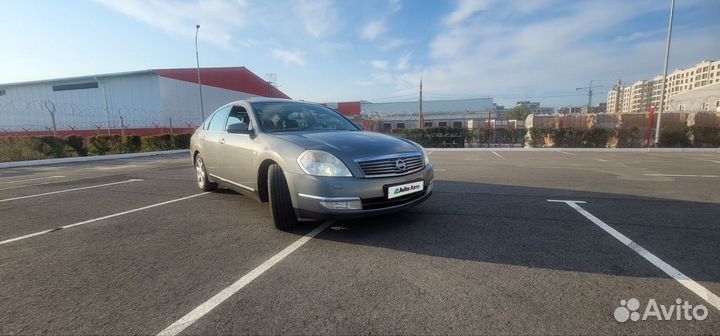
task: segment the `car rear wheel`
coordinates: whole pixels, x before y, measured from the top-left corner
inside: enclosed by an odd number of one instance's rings
[[[293,208],[290,194],[286,178],[280,166],[276,164],[271,164],[268,169],[268,196],[270,204],[270,213],[276,228],[282,230],[287,230],[295,227],[298,221]]]
[[[200,155],[198,154],[195,159],[195,168],[197,180],[198,187],[204,191],[211,191],[217,189],[217,184],[209,181],[207,172],[203,161]]]

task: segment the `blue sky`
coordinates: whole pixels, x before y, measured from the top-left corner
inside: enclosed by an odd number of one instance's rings
[[[293,98],[320,101],[368,100],[373,101],[404,101],[417,99],[417,85],[422,75],[426,99],[493,97],[499,104],[514,105],[515,100],[535,100],[551,106],[585,103],[586,98],[574,88],[587,85],[591,79],[605,88],[596,89],[595,102],[604,101],[608,90],[619,76],[627,83],[661,73],[670,0],[639,0],[565,1],[553,0],[290,0],[286,1],[220,0],[201,1],[169,0],[132,0],[4,1],[0,19],[6,28],[0,53],[0,83],[156,68],[195,67],[194,41],[195,23],[200,24],[200,57],[202,66],[246,66],[262,77],[267,73],[276,73],[281,89]],[[720,0],[677,0],[670,68],[686,67],[703,60],[720,58]]]

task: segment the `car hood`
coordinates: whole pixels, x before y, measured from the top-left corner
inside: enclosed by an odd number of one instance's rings
[[[376,156],[397,153],[420,152],[417,146],[402,139],[375,132],[351,131],[332,131],[328,132],[301,132],[275,133],[271,135],[301,146],[307,149],[322,150],[330,152],[337,156],[351,160]]]

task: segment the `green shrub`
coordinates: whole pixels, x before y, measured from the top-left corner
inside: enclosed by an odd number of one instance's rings
[[[689,133],[687,128],[680,129],[663,129],[660,133],[659,143],[660,147],[671,147],[676,148],[689,147],[691,143],[687,133]]]
[[[85,138],[79,135],[69,135],[64,139],[67,146],[78,156],[87,156],[88,149],[86,148]],[[76,156],[74,155],[67,155],[70,156]]]
[[[583,130],[581,138],[581,143],[582,147],[591,148],[607,148],[610,138],[617,136],[617,131],[612,129],[602,128],[593,128],[595,129]]]
[[[67,156],[67,152],[65,149],[65,143],[63,139],[51,136],[42,136],[38,137],[34,137],[30,138],[31,142],[32,150],[37,152],[45,158],[61,158]]]
[[[137,135],[130,135],[124,137],[123,148],[125,153],[133,153],[140,152],[142,149],[142,141],[141,136]]]
[[[712,127],[693,126],[689,128],[692,135],[692,142],[695,147],[720,147],[720,128]]]
[[[172,148],[175,149],[189,149],[190,147],[190,139],[192,135],[193,134],[177,134],[172,136]]]
[[[393,134],[397,136],[411,140],[425,147],[433,148],[442,147],[464,147],[465,142],[471,142],[474,137],[474,133],[465,128],[448,128],[432,127],[434,128],[414,129],[394,129]]]
[[[646,140],[640,132],[639,128],[635,126],[628,130],[626,129],[621,129],[617,132],[618,142],[618,148],[641,148],[646,146]]]
[[[141,147],[143,152],[157,151],[161,151],[168,150],[172,149],[172,138],[170,134],[164,134],[162,135],[144,136],[140,139],[142,144]]]
[[[0,137],[0,161],[11,161],[32,160],[43,159],[46,157],[32,148],[32,138],[28,137]]]
[[[92,136],[88,138],[88,150],[89,154],[94,155],[119,154],[123,152],[123,146],[122,137],[118,135],[98,135],[96,136]]]

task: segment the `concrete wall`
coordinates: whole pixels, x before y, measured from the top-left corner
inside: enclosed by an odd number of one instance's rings
[[[160,105],[157,77],[151,74],[136,74],[119,77],[113,77],[65,82],[48,82],[4,87],[6,94],[0,97],[0,127],[4,130],[19,131],[23,129],[42,130],[53,125],[49,111],[54,107],[57,130],[84,129],[93,129],[97,124],[107,129],[109,120],[111,127],[119,127],[119,115],[124,114],[131,115],[142,114],[147,111],[158,110]],[[64,84],[91,83],[97,81],[97,88],[57,91],[53,91],[53,85]]]
[[[161,114],[154,117],[154,122],[159,122],[163,125],[169,124],[169,118],[173,119],[174,127],[185,126],[185,123],[191,124],[198,127],[202,122],[198,85],[195,83],[162,77],[159,77],[159,95],[161,102]],[[256,95],[203,85],[203,102],[205,117],[209,116],[213,112],[220,107],[232,101],[246,99]]]

